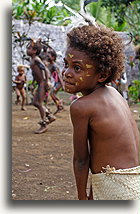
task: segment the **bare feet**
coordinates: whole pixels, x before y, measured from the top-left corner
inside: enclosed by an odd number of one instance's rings
[[[17,105],[19,105],[21,102],[21,100],[16,100],[15,103]]]
[[[36,134],[40,134],[45,133],[48,129],[47,125],[42,125],[39,129],[34,132]]]
[[[49,124],[55,121],[56,119],[56,117],[52,114],[50,114],[47,116],[49,121],[47,124]]]
[[[26,111],[26,108],[22,107],[21,109],[22,111]]]
[[[62,111],[63,109],[64,111],[64,107],[63,106],[59,106],[55,112],[54,111],[54,115]]]

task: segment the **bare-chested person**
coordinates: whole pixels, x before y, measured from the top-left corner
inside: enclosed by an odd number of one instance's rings
[[[57,113],[62,111],[64,109],[63,102],[57,95],[58,91],[63,88],[63,82],[61,77],[59,68],[58,67],[55,62],[56,60],[57,55],[55,51],[53,50],[49,50],[48,53],[48,63],[49,61],[48,67],[49,71],[50,71],[52,83],[53,87],[51,88],[50,93],[51,97],[55,104],[57,108],[55,112],[53,113],[56,114],[57,114]]]
[[[67,35],[67,49],[64,61],[65,61],[64,83],[65,91],[73,94],[81,92],[83,96],[74,101],[70,107],[70,111],[73,128],[73,146],[74,150],[73,161],[73,165],[79,200],[129,200],[140,199],[140,177],[139,154],[139,136],[138,129],[132,115],[126,100],[111,86],[106,86],[106,84],[116,79],[124,70],[124,58],[122,42],[117,33],[103,26],[96,25],[85,25],[81,27],[73,28]],[[91,175],[91,190],[89,196],[87,192],[87,184],[90,169]]]
[[[58,91],[63,88],[63,81],[60,74],[60,71],[56,63],[57,54],[55,50],[48,45],[46,45],[43,47],[43,51],[41,52],[40,57],[46,66],[49,71],[50,75],[49,76],[49,81],[51,86],[50,89],[50,95],[55,104],[57,108],[54,114],[56,114],[64,109],[63,102],[57,95]],[[45,97],[48,98],[48,96]]]
[[[27,46],[27,56],[28,54],[31,58],[30,66],[32,70],[33,80],[33,85],[36,80],[38,87],[34,96],[33,101],[33,105],[38,108],[39,112],[40,112],[41,120],[39,123],[40,124],[40,128],[34,132],[37,134],[40,134],[46,132],[48,128],[47,125],[52,122],[56,119],[42,104],[44,100],[46,92],[48,91],[48,74],[45,66],[41,59],[38,56],[40,53],[42,47],[41,42],[40,38],[39,40],[36,41],[32,40]]]
[[[14,81],[13,79],[13,81],[16,85],[15,89],[17,98],[16,103],[19,104],[20,100],[20,96],[22,97],[21,108],[21,110],[26,110],[24,106],[25,106],[26,97],[26,93],[24,87],[25,84],[27,80],[26,79],[25,71],[25,67],[24,65],[20,65],[18,66],[17,67],[18,74],[15,79]]]

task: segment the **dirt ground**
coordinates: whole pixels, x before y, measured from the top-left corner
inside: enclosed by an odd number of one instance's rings
[[[39,127],[38,122],[40,119],[39,113],[34,106],[30,105],[26,105],[27,111],[21,111],[20,106],[14,105],[15,97],[13,92],[12,117],[12,199],[15,200],[77,200],[76,186],[75,183],[72,166],[72,155],[73,151],[72,144],[72,127],[70,119],[69,110],[69,95],[65,93],[61,92],[60,97],[64,98],[65,106],[65,110],[60,113],[56,114],[57,120],[48,126],[48,131],[43,134],[34,134],[34,131]],[[138,109],[138,105],[132,105],[131,107],[134,117],[138,125],[139,118]],[[49,106],[53,113],[57,109],[50,101]]]

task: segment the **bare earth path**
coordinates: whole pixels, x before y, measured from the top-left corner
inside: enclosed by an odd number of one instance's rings
[[[39,127],[37,123],[39,120],[39,112],[32,106],[27,106],[27,111],[21,111],[19,106],[13,105],[12,114],[12,175],[12,198],[15,200],[76,200],[76,190],[72,168],[72,128],[69,115],[69,106],[65,104],[65,109],[63,112],[56,114],[57,120],[48,126],[48,131],[40,135],[33,133]],[[55,106],[49,106],[53,112],[56,110]]]

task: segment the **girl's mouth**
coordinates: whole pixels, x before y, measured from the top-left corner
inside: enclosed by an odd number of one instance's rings
[[[70,82],[65,80],[62,81],[64,81],[64,85],[69,86],[70,85],[71,86],[75,86],[75,83]]]

